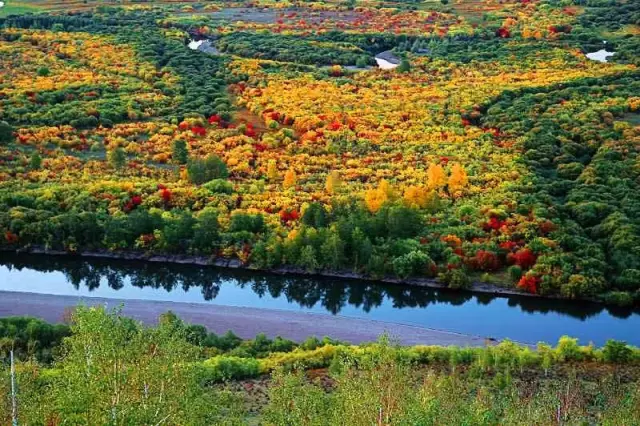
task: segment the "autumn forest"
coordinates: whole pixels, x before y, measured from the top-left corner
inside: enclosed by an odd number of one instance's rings
[[[480,282],[525,293],[630,305],[640,302],[640,4],[632,1],[613,0],[395,1],[298,2],[262,0],[249,3],[223,2],[77,2],[74,7],[41,0],[15,14],[0,9],[0,247],[5,250],[35,250],[182,255],[237,262],[246,267],[324,273],[350,273],[375,279],[434,280],[449,288],[468,289]],[[392,60],[388,70],[376,64],[382,51]],[[586,55],[602,50],[616,53],[598,61]]]

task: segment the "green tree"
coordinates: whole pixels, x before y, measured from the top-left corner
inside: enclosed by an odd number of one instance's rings
[[[124,151],[121,147],[116,147],[108,152],[107,157],[109,163],[111,167],[117,170],[121,169],[125,166],[126,162],[126,155]]]
[[[410,71],[411,69],[411,65],[409,61],[405,58],[402,58],[402,59],[398,67],[397,66],[397,71],[401,73],[406,73]]]
[[[208,207],[202,210],[198,215],[196,220],[193,244],[196,249],[203,252],[210,252],[217,246],[218,242],[219,223],[218,222],[218,213],[213,209]]]
[[[327,211],[323,204],[318,202],[313,202],[306,208],[302,216],[302,223],[307,226],[310,226],[316,228],[322,228],[326,226],[327,222]]]
[[[183,164],[187,163],[188,159],[188,152],[187,143],[183,140],[175,140],[172,145],[172,158],[175,163],[179,164]]]
[[[355,65],[359,68],[366,68],[368,64],[367,57],[365,56],[360,56],[356,61]]]
[[[335,270],[340,268],[344,261],[345,251],[345,244],[341,239],[338,232],[330,230],[320,248],[322,259],[322,263],[327,267]]]
[[[212,154],[204,159],[196,158],[189,159],[187,166],[187,174],[190,181],[198,185],[208,182],[214,179],[227,178],[228,176],[228,170],[226,164],[217,156]]]
[[[298,264],[308,272],[312,272],[316,271],[319,267],[319,265],[314,247],[310,245],[307,245],[302,248],[300,252],[300,256],[298,260]]]
[[[104,307],[79,307],[73,315],[72,334],[64,343],[63,355],[56,367],[56,373],[48,377],[50,386],[39,409],[47,414],[36,423],[43,423],[46,419],[61,418],[71,424],[187,424],[198,425],[228,423],[234,418],[234,411],[226,408],[223,414],[220,408],[229,398],[223,395],[218,398],[200,384],[196,370],[189,365],[198,357],[198,349],[187,342],[185,329],[173,321],[161,321],[157,328],[147,328],[132,320],[121,316],[120,310],[107,311]]]
[[[33,170],[39,170],[41,167],[42,160],[40,155],[37,151],[31,156],[30,161],[30,169]]]
[[[13,134],[14,128],[10,125],[5,121],[0,121],[0,143],[5,144],[12,142],[14,138]]]
[[[264,217],[260,214],[255,214],[255,215],[240,213],[235,213],[231,218],[229,229],[229,232],[243,232],[258,233],[264,230]]]

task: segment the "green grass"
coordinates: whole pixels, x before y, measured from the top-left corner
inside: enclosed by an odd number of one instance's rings
[[[15,14],[32,13],[37,12],[41,9],[25,2],[17,2],[10,0],[4,0],[5,2],[4,7],[0,8],[0,17],[9,16],[7,15]]]

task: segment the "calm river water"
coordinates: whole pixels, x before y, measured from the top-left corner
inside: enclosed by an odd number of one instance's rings
[[[576,337],[585,344],[591,341],[600,346],[610,337],[640,346],[640,311],[606,307],[595,304],[521,297],[496,297],[488,295],[455,292],[396,285],[387,285],[369,281],[300,276],[286,276],[221,268],[125,261],[0,253],[0,290],[61,295],[206,303],[225,305],[312,312],[378,320],[498,338],[506,338],[531,343],[542,341],[555,343],[562,334]]]

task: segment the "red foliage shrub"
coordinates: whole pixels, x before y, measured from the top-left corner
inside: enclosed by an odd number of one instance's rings
[[[483,227],[485,231],[498,230],[504,226],[505,225],[505,221],[503,221],[494,216],[489,219],[489,220]]]
[[[299,219],[299,215],[298,211],[290,209],[282,209],[279,214],[280,216],[281,221],[286,222],[297,220]]]
[[[170,203],[171,199],[172,199],[172,195],[171,191],[165,188],[166,189],[162,189],[160,194],[161,196],[161,197],[166,204]]]
[[[538,288],[540,281],[539,277],[531,275],[524,275],[520,280],[517,285],[517,287],[526,291],[530,293],[535,294],[538,292]]]
[[[209,124],[220,123],[222,120],[220,116],[216,114],[215,114],[211,116],[210,116],[208,120]]]
[[[6,231],[5,234],[5,240],[10,244],[17,243],[18,241],[18,236],[10,231]]]
[[[257,133],[254,128],[252,124],[248,123],[246,126],[245,135],[249,137],[253,138],[257,136]]]
[[[281,117],[281,114],[278,112],[272,112],[268,114],[268,118],[275,121],[280,121]]]
[[[500,243],[500,248],[506,250],[510,252],[514,250],[517,246],[517,243],[516,243],[512,241],[508,241]]]
[[[500,265],[500,262],[497,255],[492,252],[484,250],[478,250],[473,258],[469,259],[469,264],[475,269],[486,271],[493,271],[499,269]]]
[[[524,248],[519,250],[515,254],[510,254],[509,259],[512,262],[524,269],[528,269],[532,267],[536,263],[537,257],[529,248]]]
[[[191,131],[194,135],[203,137],[204,136],[206,135],[206,129],[203,127],[197,126],[195,126],[191,128]]]
[[[496,32],[496,36],[500,37],[501,38],[510,38],[510,32],[507,28],[501,27]]]
[[[335,131],[339,130],[341,128],[341,124],[339,122],[335,121],[334,121],[327,126],[328,130]]]

